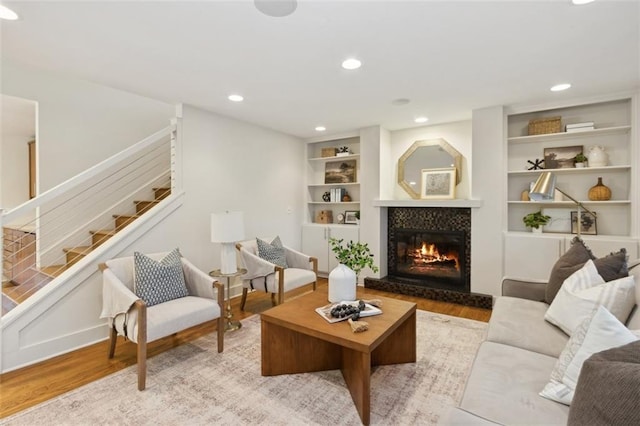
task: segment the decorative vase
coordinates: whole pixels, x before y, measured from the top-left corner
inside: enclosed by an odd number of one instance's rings
[[[608,161],[609,159],[608,155],[605,150],[602,146],[592,146],[589,151],[588,160],[589,158],[589,167],[603,167],[608,165]]]
[[[356,300],[356,295],[357,277],[354,271],[343,264],[340,264],[330,272],[328,280],[328,301],[334,303],[344,301],[352,301]]]
[[[594,201],[606,201],[611,199],[611,192],[610,188],[603,184],[602,177],[598,177],[598,181],[596,185],[589,189],[588,196],[589,200]]]
[[[532,227],[531,230],[532,233],[542,233],[542,227],[537,227],[539,228]]]

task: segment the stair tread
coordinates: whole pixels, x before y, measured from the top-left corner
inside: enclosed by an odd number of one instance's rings
[[[116,235],[117,231],[113,229],[106,229],[104,230],[92,230],[88,231],[92,234],[112,235],[110,236]]]
[[[138,200],[134,201],[135,204],[144,203],[151,203],[156,204],[160,202],[160,200]]]
[[[114,214],[112,217],[117,218],[138,218],[141,216],[136,214],[128,215]]]
[[[40,272],[44,274],[52,277],[56,277],[58,276],[67,269],[67,265],[65,264],[62,264],[58,265],[53,265],[45,267],[40,268]]]
[[[94,247],[90,246],[80,246],[76,247],[68,248],[63,248],[64,253],[72,253],[85,255],[92,251]]]

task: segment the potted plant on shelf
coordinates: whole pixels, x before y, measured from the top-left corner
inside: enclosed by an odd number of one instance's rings
[[[374,257],[369,248],[367,243],[349,241],[346,245],[343,245],[344,239],[329,238],[329,242],[332,250],[335,254],[339,264],[329,275],[329,287],[328,298],[330,302],[351,301],[356,299],[356,293],[357,279],[359,274],[364,268],[369,267],[374,273],[378,272],[378,268],[374,263]]]
[[[530,213],[524,216],[523,219],[524,224],[528,227],[530,227],[532,232],[542,232],[541,226],[546,225],[551,219],[551,217],[543,214],[540,210],[539,212]]]
[[[587,167],[587,164],[588,158],[581,152],[575,156],[574,160],[575,166],[576,168],[580,168]]]

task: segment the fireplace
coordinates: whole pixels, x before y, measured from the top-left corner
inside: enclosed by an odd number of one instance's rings
[[[366,277],[364,281],[365,287],[385,291],[454,303],[491,309],[493,297],[471,292],[471,209],[455,207],[387,207],[387,262],[388,276],[379,279]]]
[[[408,278],[429,282],[438,287],[464,291],[466,268],[465,231],[445,231],[414,229],[396,229],[394,233],[395,256],[391,257],[392,261],[389,265],[389,275]]]
[[[471,213],[469,208],[388,208],[388,237],[387,245],[388,251],[387,263],[389,279],[395,278],[411,284],[427,288],[448,290],[465,293],[470,293]]]

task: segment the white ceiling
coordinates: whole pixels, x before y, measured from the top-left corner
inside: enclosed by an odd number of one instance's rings
[[[599,1],[583,6],[573,6],[569,0],[541,1],[326,1],[299,0],[297,10],[289,17],[275,18],[261,14],[250,0],[230,1],[89,2],[85,1],[3,2],[21,15],[20,21],[1,22],[2,58],[60,72],[171,103],[188,103],[207,110],[304,138],[317,136],[314,126],[325,125],[329,135],[377,124],[391,130],[415,127],[414,116],[427,115],[430,124],[470,119],[472,109],[496,105],[536,103],[640,88],[640,6],[638,1]],[[344,71],[339,64],[351,54],[361,59],[363,67],[355,71]],[[574,86],[566,92],[552,93],[548,87],[559,82],[570,82]],[[238,92],[246,98],[243,103],[231,103],[226,96]],[[393,106],[392,101],[399,98],[411,99],[406,106]]]

